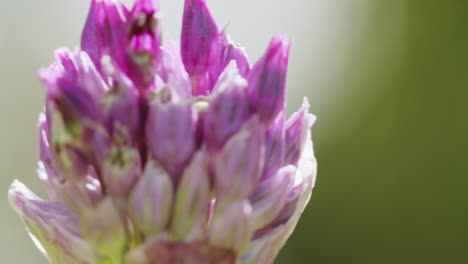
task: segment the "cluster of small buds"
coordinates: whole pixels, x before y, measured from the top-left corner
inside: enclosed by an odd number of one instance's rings
[[[272,263],[294,228],[311,195],[315,180],[316,164],[313,152],[310,129],[315,120],[305,99],[302,108],[289,118],[285,119],[285,91],[290,42],[285,36],[275,36],[263,56],[251,67],[243,49],[231,41],[226,31],[220,31],[203,0],[185,0],[180,50],[171,40],[162,44],[158,5],[151,0],[136,0],[133,8],[128,8],[118,0],[92,0],[91,8],[82,36],[80,48],[75,51],[60,49],[56,51],[56,62],[38,74],[46,89],[46,106],[39,119],[40,142],[39,176],[46,184],[50,201],[41,200],[18,181],[13,182],[9,192],[10,203],[19,215],[36,244],[51,264],[265,264]]]

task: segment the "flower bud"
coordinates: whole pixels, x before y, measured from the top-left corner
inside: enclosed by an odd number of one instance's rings
[[[197,114],[192,105],[184,102],[178,103],[165,103],[153,102],[150,106],[146,131],[146,135],[148,140],[149,150],[152,158],[159,162],[168,172],[175,176],[179,173],[190,160],[194,151],[196,146],[195,137]]]
[[[129,75],[133,77],[138,85],[144,87],[149,85],[153,82],[156,65],[161,59],[161,43],[162,45],[161,29],[159,21],[155,16],[155,14],[159,8],[153,0],[138,0],[135,3],[130,16],[130,27],[129,42],[130,57],[135,64],[135,67],[131,69]]]
[[[137,226],[148,238],[156,235],[167,227],[168,222],[171,215],[172,204],[174,195],[173,184],[169,174],[159,167],[153,162],[148,162],[142,177],[138,182],[133,191],[130,200],[130,214],[133,221]]]
[[[263,169],[264,159],[264,129],[258,121],[258,116],[254,116],[245,124],[243,128],[228,141],[214,162],[215,184],[215,189],[217,197],[223,203],[229,201],[248,198],[254,189],[260,177],[261,170]]]
[[[286,78],[291,42],[286,37],[280,36],[275,36],[271,42],[265,54],[255,65],[250,72],[248,77],[249,89],[249,93],[251,104],[256,108],[254,109],[260,116],[260,118],[263,123],[268,124],[273,121],[278,113],[285,108],[285,100]]]
[[[86,24],[82,34],[81,43],[81,49],[86,52],[87,52],[99,69],[101,69],[101,59],[105,54],[110,55],[117,60],[119,65],[123,65],[127,57],[126,53],[127,45],[126,21],[128,20],[129,12],[123,3],[119,1],[109,0],[92,0],[92,2]]]
[[[83,126],[90,126],[90,123],[95,122],[100,118],[100,113],[99,100],[107,88],[106,85],[94,67],[94,65],[85,52],[77,52],[73,53],[65,49],[60,49],[56,51],[56,55],[58,62],[54,65],[46,69],[42,69],[39,73],[39,77],[47,88],[47,104],[54,103],[63,117],[69,130],[73,129],[72,133],[77,133],[79,129],[83,129]],[[47,117],[50,118],[50,115],[47,111]]]
[[[160,28],[157,21],[154,16],[159,8],[154,0],[139,0],[135,2],[131,15],[132,22],[130,46],[132,51],[137,55],[140,53],[146,53],[151,56],[159,58],[161,52],[160,48],[161,44],[161,35]]]
[[[141,172],[141,162],[140,155],[137,149],[131,147],[119,145],[117,142],[113,147],[110,148],[108,154],[102,162],[101,172],[103,181],[107,191],[113,195],[126,197],[132,189],[136,182]]]
[[[128,79],[126,83],[125,81],[116,82],[110,90],[105,95],[103,106],[103,122],[109,135],[116,137],[120,137],[122,141],[130,145],[138,145],[138,138],[141,133],[141,122],[139,97],[136,90],[132,86]]]
[[[90,259],[94,257],[95,253],[88,243],[81,237],[80,224],[78,217],[58,202],[51,202],[43,201],[18,181],[14,181],[11,186],[9,192],[9,200],[10,204],[19,215],[36,244],[44,255],[53,263],[85,263]]]
[[[82,133],[80,127],[73,127],[73,124],[66,124],[54,103],[50,103],[47,107],[47,111],[50,117],[48,123],[50,127],[50,144],[49,148],[51,151],[56,170],[58,171],[63,179],[75,180],[82,179],[86,173],[89,165],[88,161],[83,151],[83,145],[81,144],[81,140],[74,140],[74,135],[79,135]]]
[[[206,5],[205,0],[185,0],[182,30],[181,37],[181,53],[185,68],[190,75],[201,75],[205,73],[212,62],[216,46],[218,35],[218,29],[216,24]]]
[[[272,222],[270,227],[271,229],[283,224],[287,222],[295,212],[297,208],[298,202],[300,196],[303,192],[304,186],[304,182],[300,179],[288,190],[286,198],[282,208],[277,216]]]
[[[127,236],[125,228],[125,223],[116,206],[112,200],[109,197],[99,203],[96,208],[89,209],[82,212],[82,228],[84,237],[88,242],[100,255],[100,260],[96,263],[123,263],[123,251],[125,248],[127,241]]]
[[[297,165],[297,161],[298,162],[306,141],[306,137],[309,130],[315,121],[315,115],[308,114],[309,110],[309,104],[306,98],[304,98],[303,104],[299,111],[295,113],[288,119],[286,123],[285,142],[285,164]]]
[[[49,141],[50,134],[49,131],[45,113],[41,113],[39,119],[39,156],[40,160],[38,164],[38,174],[41,180],[46,183],[48,193],[51,200],[57,201],[59,199],[58,196],[60,196],[55,188],[56,182],[60,182],[59,175],[56,170],[53,159],[53,155]]]
[[[252,215],[253,211],[249,202],[244,200],[232,204],[220,215],[214,218],[209,233],[209,239],[211,243],[232,250],[240,255],[243,253],[252,235]]]
[[[285,137],[285,131],[284,126],[285,120],[284,113],[283,111],[278,114],[276,118],[271,124],[266,133],[265,140],[265,167],[262,176],[262,180],[268,178],[275,173],[278,169],[282,167],[284,163],[285,149],[285,145],[284,141]]]
[[[253,207],[253,227],[255,231],[270,224],[277,216],[286,203],[291,188],[293,183],[297,168],[291,165],[282,168],[269,178],[261,183],[257,186],[256,192],[252,195],[251,200]]]
[[[228,138],[238,131],[239,131],[243,123],[248,119],[250,112],[250,106],[247,97],[247,82],[239,74],[235,61],[232,61],[220,77],[214,89],[214,94],[207,113],[204,120],[204,134],[208,141],[208,147],[221,148]]]
[[[207,161],[205,156],[206,154],[205,150],[199,150],[194,156],[191,162],[183,173],[182,178],[177,190],[175,201],[175,205],[171,229],[172,234],[176,240],[180,240],[189,233],[189,237],[199,237],[202,230],[202,226],[206,223],[211,199],[209,180],[209,174]]]
[[[117,66],[134,81],[139,90],[145,90],[152,83],[154,76],[155,62],[160,59],[161,52],[160,48],[161,44],[161,31],[157,20],[153,15],[158,11],[152,0],[138,0],[130,12],[120,1],[100,0],[93,0],[85,28],[82,35],[81,49],[87,52],[98,67],[101,72],[103,70],[101,65],[102,59],[106,56],[111,56],[116,62]]]

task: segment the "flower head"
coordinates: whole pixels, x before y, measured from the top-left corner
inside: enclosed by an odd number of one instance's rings
[[[204,0],[186,0],[180,50],[170,40],[162,44],[158,4],[150,0],[137,0],[131,9],[118,0],[92,0],[90,12],[82,35],[81,45],[77,50],[59,49],[56,53],[56,62],[38,74],[46,89],[45,112],[39,116],[40,148],[39,176],[46,183],[50,201],[41,200],[17,180],[12,184],[9,194],[10,203],[49,262],[56,264],[127,263],[131,264],[170,263],[211,263],[218,264],[251,263],[266,264],[271,263],[293,230],[310,196],[315,182],[316,164],[309,130],[315,121],[306,99],[298,112],[285,120],[286,76],[291,43],[285,36],[275,36],[261,59],[251,67],[243,48],[232,42],[227,32],[219,30]]]

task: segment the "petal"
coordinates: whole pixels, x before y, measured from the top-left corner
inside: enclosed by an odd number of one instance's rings
[[[244,263],[253,263],[272,264],[281,249],[294,230],[302,213],[309,201],[312,194],[312,190],[315,184],[315,179],[317,170],[317,164],[314,155],[311,137],[311,133],[308,132],[304,149],[304,152],[298,163],[298,167],[299,173],[304,181],[303,190],[298,200],[296,208],[293,214],[285,224],[277,228],[267,236],[267,242],[263,243],[261,248],[254,258],[259,261],[247,262]]]
[[[187,72],[191,75],[200,75],[205,73],[212,62],[218,36],[218,29],[214,20],[204,0],[185,0],[182,30],[181,37],[181,47],[182,59],[185,65]]]
[[[176,240],[198,237],[203,234],[202,226],[206,224],[209,212],[211,197],[209,182],[209,175],[208,166],[206,158],[206,154],[204,150],[199,150],[194,156],[191,163],[184,172],[176,194],[175,206],[172,221],[171,230],[172,234]]]
[[[265,140],[265,148],[266,146],[265,155],[265,167],[262,176],[262,180],[268,178],[276,172],[280,168],[284,165],[285,148],[285,144],[284,140],[285,136],[284,122],[285,124],[284,116],[284,112],[280,112],[276,118],[271,124],[268,129],[266,133]]]
[[[250,70],[250,65],[248,57],[246,52],[244,48],[238,44],[233,42],[228,33],[226,29],[219,35],[219,43],[217,51],[217,56],[215,61],[211,64],[210,69],[210,73],[212,80],[216,81],[219,76],[232,61],[235,61],[239,70],[240,75],[245,78],[246,78]]]
[[[126,146],[121,146],[116,142],[110,149],[108,154],[102,162],[101,167],[102,180],[108,193],[113,195],[126,197],[133,188],[141,174],[141,161],[140,154],[138,149]]]
[[[262,122],[268,124],[273,121],[279,112],[285,109],[285,101],[286,79],[291,42],[286,37],[280,36],[275,36],[271,42],[265,54],[254,66],[250,72],[248,77],[249,89],[249,94],[252,105],[255,107],[255,111],[259,113]]]
[[[177,176],[190,160],[196,148],[195,136],[197,117],[197,113],[190,102],[172,103],[165,103],[153,102],[150,106],[146,131],[150,153],[155,160],[162,164],[165,169],[172,175]]]
[[[309,105],[308,101],[305,97],[303,104],[299,111],[295,113],[288,119],[286,123],[285,142],[285,163],[288,164],[296,165],[299,160],[307,138],[307,134],[315,120],[315,116],[308,114],[309,110]]]
[[[258,121],[258,116],[253,116],[244,126],[239,133],[235,134],[226,144],[221,152],[214,160],[215,188],[217,199],[222,203],[228,202],[234,200],[245,199],[249,197],[253,191],[260,177],[261,170],[263,169],[264,159],[264,128]]]
[[[253,228],[256,230],[267,226],[276,218],[287,202],[287,199],[293,184],[297,168],[291,165],[282,168],[279,170],[271,177],[260,184],[251,199],[253,207]]]
[[[111,55],[118,60],[119,64],[125,60],[126,42],[126,31],[125,24],[128,20],[129,12],[126,8],[120,1],[98,0],[92,0],[92,2],[84,30],[83,31],[81,41],[81,49],[89,54],[96,65],[100,68],[101,58],[106,54]]]
[[[247,82],[240,76],[235,62],[233,61],[226,69],[220,77],[214,89],[214,94],[207,113],[204,120],[204,136],[208,146],[218,149],[222,147],[229,137],[238,132],[245,121],[249,118],[250,112],[250,106],[247,97]]]
[[[150,237],[156,235],[165,229],[167,226],[171,213],[173,198],[174,194],[173,185],[169,174],[159,167],[153,161],[146,164],[145,171],[132,193],[130,200],[130,213],[134,222],[142,232],[143,231],[146,237]]]
[[[95,254],[92,249],[83,238],[81,234],[79,218],[76,215],[61,204],[57,202],[48,202],[40,199],[25,186],[18,181],[14,181],[11,186],[9,192],[9,200],[10,204],[19,215],[31,236],[45,256],[53,263],[92,263]]]
[[[106,263],[102,260],[104,259],[110,263],[122,263],[122,259],[126,245],[127,247],[127,237],[124,217],[120,216],[120,205],[117,204],[109,197],[100,202],[96,207],[85,210],[82,213],[82,223],[83,235],[88,242],[100,255],[101,260],[93,263]]]
[[[252,235],[252,205],[247,201],[241,201],[232,204],[221,214],[215,217],[210,227],[209,236],[210,243],[229,249],[231,249],[239,255],[242,255]]]

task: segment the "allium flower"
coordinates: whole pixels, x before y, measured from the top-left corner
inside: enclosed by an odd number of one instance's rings
[[[158,6],[150,0],[138,0],[130,10],[117,0],[93,0],[79,50],[59,49],[56,53],[56,63],[38,73],[47,90],[45,109],[39,120],[40,142],[39,176],[46,184],[50,201],[41,200],[18,181],[13,182],[9,192],[10,203],[19,215],[36,244],[50,263],[61,264],[198,264],[271,263],[293,230],[310,197],[315,180],[316,166],[309,132],[316,117],[308,113],[309,107],[306,99],[298,112],[285,120],[285,91],[290,42],[284,35],[274,37],[262,58],[252,68],[243,49],[231,41],[226,31],[220,32],[203,0],[185,0],[180,52],[173,42],[162,43]]]

